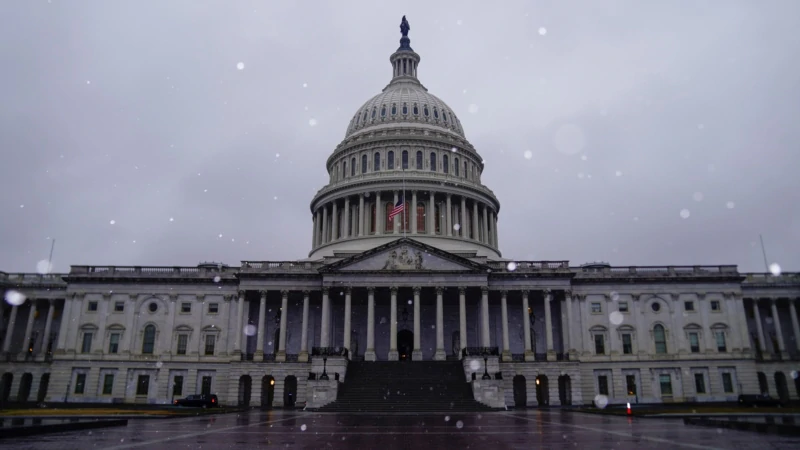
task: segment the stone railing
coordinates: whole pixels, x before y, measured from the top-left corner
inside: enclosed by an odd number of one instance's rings
[[[746,277],[743,283],[744,287],[756,285],[768,285],[772,286],[777,285],[800,285],[800,273],[795,272],[793,273],[783,273],[777,276],[770,273],[750,273],[742,274]]]
[[[242,261],[239,270],[242,273],[285,273],[289,272],[296,273],[316,273],[324,264],[320,262],[285,261]]]
[[[219,275],[228,275],[232,276],[239,272],[239,267],[215,266],[201,267],[137,266],[71,266],[70,276],[81,275],[87,275],[93,277],[108,277],[112,278],[125,277],[136,278],[145,277],[196,278],[213,277]]]
[[[66,282],[63,281],[62,277],[68,275],[55,273],[48,274],[26,273],[10,273],[0,272],[0,283],[21,286],[40,286],[51,285],[66,286]]]
[[[607,278],[636,276],[649,277],[680,277],[717,276],[737,276],[739,273],[736,265],[723,265],[719,266],[641,266],[605,267],[582,267],[574,269],[577,273],[579,277],[600,277]]]
[[[463,349],[463,356],[499,356],[499,347],[467,347]]]
[[[515,261],[511,262],[493,261],[489,261],[484,263],[491,268],[493,272],[521,272],[523,273],[549,271],[547,272],[558,271],[570,272],[569,263],[568,261]]]

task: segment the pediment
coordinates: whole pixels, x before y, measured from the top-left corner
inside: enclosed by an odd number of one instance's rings
[[[485,271],[485,266],[467,259],[408,238],[402,238],[397,240],[328,265],[321,271],[328,272],[467,272],[474,272]]]

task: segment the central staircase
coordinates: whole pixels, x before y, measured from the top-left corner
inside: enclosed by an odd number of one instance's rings
[[[495,410],[474,400],[471,386],[466,381],[461,361],[379,361],[377,362],[349,362],[344,383],[339,386],[337,400],[316,410],[324,412],[469,412],[492,411]]]

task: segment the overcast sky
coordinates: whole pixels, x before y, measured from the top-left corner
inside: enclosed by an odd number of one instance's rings
[[[602,260],[617,265],[737,264],[744,271],[765,271],[758,234],[763,234],[768,257],[785,271],[800,270],[800,61],[800,1],[671,1],[466,2],[394,1],[283,2],[263,1],[105,1],[26,0],[0,2],[0,206],[0,271],[34,272],[56,238],[54,270],[67,272],[69,265],[194,265],[205,259],[236,265],[242,260],[290,260],[308,257],[313,222],[308,203],[326,181],[325,160],[342,138],[354,111],[390,81],[389,55],[398,47],[400,18],[408,15],[412,46],[422,57],[419,74],[424,85],[453,108],[486,163],[483,181],[500,198],[499,241],[504,257],[522,260],[570,260],[573,265]]]

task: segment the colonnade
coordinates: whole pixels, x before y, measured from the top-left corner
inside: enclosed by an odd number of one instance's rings
[[[34,354],[36,343],[31,341],[32,332],[37,309],[37,299],[28,299],[29,307],[24,336],[20,350],[20,353]],[[11,348],[11,342],[16,324],[19,305],[12,305],[8,323],[3,340],[2,352],[6,354],[13,351]],[[55,299],[46,299],[48,307],[45,326],[40,348],[39,353],[46,351],[50,338],[51,329],[55,311]],[[64,334],[60,332],[59,337]]]
[[[406,231],[412,235],[422,234],[455,237],[477,241],[495,248],[498,248],[497,221],[497,211],[490,205],[470,197],[448,193],[407,191],[405,198],[407,207],[405,220],[399,215],[387,223],[389,210],[396,204],[403,192],[399,190],[385,192],[381,191],[359,193],[331,201],[321,205],[315,210],[312,243],[313,249],[343,239],[373,235],[379,236],[386,234],[393,235],[402,234],[404,224]]]
[[[777,347],[778,354],[783,358],[787,358],[789,355],[784,337],[778,309],[778,302],[779,298],[775,297],[767,298],[757,298],[752,298],[752,306],[756,328],[756,333],[758,349],[763,356],[767,351],[764,328],[762,322],[761,312],[759,311],[763,301],[769,302],[771,323],[774,328]],[[789,298],[788,303],[794,342],[798,353],[800,353],[800,325],[798,318],[795,299]]]

